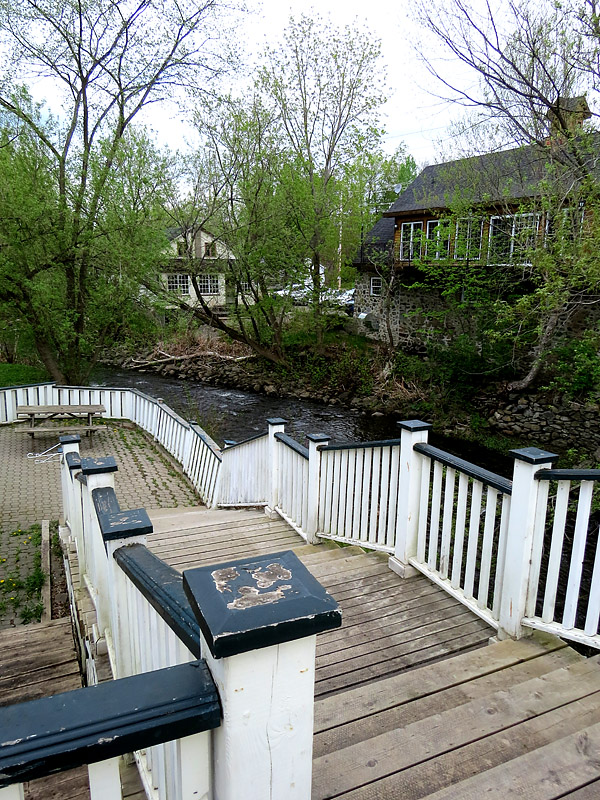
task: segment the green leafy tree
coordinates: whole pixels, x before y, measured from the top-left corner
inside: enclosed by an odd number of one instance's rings
[[[87,374],[104,334],[114,327],[125,289],[136,287],[134,277],[142,259],[151,264],[157,257],[156,213],[153,198],[158,157],[142,134],[127,134],[134,121],[146,107],[183,86],[199,86],[224,68],[226,62],[210,41],[219,4],[213,0],[158,3],[152,0],[133,5],[120,0],[4,0],[1,5],[0,36],[5,59],[0,87],[0,105],[8,121],[5,152],[14,181],[9,189],[17,198],[28,184],[41,202],[34,207],[25,196],[15,209],[14,230],[27,230],[27,236],[2,237],[11,251],[5,250],[0,302],[18,305],[32,327],[38,352],[52,378],[61,381],[81,381]],[[32,103],[26,91],[16,88],[33,76],[48,78],[60,96],[62,111],[57,120]]]

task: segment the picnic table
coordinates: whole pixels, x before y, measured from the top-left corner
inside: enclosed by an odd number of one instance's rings
[[[105,411],[105,406],[99,405],[22,405],[17,407],[17,418],[28,418],[29,422],[26,432],[34,438],[35,433],[77,432],[84,431],[89,435],[96,431],[101,430],[98,426],[94,426],[94,420],[101,416]],[[83,426],[53,427],[40,427],[40,423],[49,420],[59,420],[62,419],[80,419],[88,423]]]

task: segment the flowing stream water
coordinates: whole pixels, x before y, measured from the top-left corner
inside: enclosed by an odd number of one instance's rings
[[[285,397],[273,397],[241,390],[215,387],[196,381],[164,377],[156,374],[102,367],[95,372],[95,383],[100,385],[135,388],[156,398],[160,398],[185,419],[195,421],[222,447],[225,439],[239,441],[267,430],[267,418],[280,417],[287,421],[286,432],[302,444],[306,444],[306,434],[327,433],[333,441],[371,441],[399,438],[398,416],[377,416],[354,409]],[[431,434],[430,443],[480,465],[510,477],[512,470],[512,459],[460,439]]]

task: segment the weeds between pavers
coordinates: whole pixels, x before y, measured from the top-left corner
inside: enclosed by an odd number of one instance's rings
[[[35,524],[27,528],[18,527],[12,531],[1,535],[0,566],[0,620],[5,623],[7,616],[13,620],[18,617],[22,623],[40,620],[43,612],[43,604],[41,598],[41,591],[48,577],[43,571],[41,561],[41,525]],[[57,523],[53,522],[50,527],[57,528]]]

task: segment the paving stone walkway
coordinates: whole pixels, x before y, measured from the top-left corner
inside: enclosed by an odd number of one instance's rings
[[[57,520],[62,516],[62,506],[59,463],[57,458],[37,464],[26,456],[30,451],[41,452],[58,442],[58,436],[40,434],[33,440],[17,425],[0,427],[0,629],[18,621],[18,612],[11,611],[10,593],[1,590],[8,587],[8,581],[25,580],[34,567],[35,553],[39,551],[36,541],[23,533],[44,519]],[[83,457],[115,457],[118,467],[115,477],[115,490],[122,509],[141,508],[152,509],[199,505],[200,501],[188,480],[165,452],[139,429],[125,425],[113,424],[91,438],[82,437],[80,451]]]

